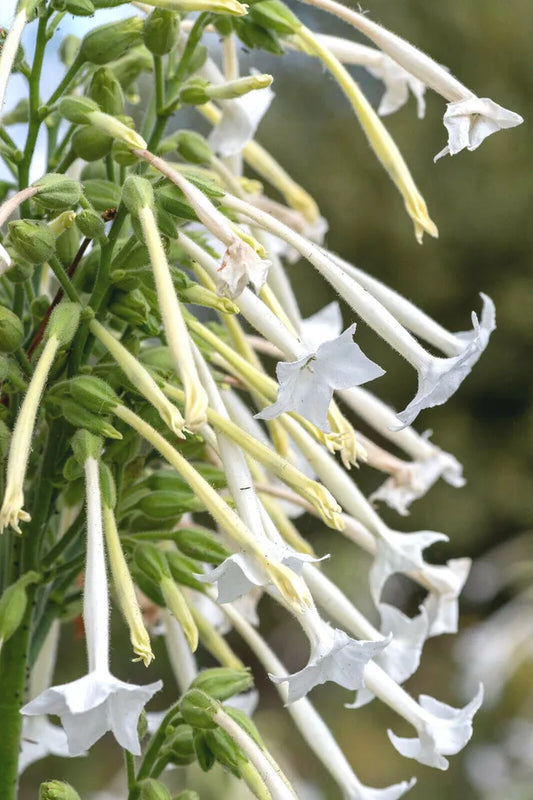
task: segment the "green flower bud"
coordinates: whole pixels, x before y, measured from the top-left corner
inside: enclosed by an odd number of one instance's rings
[[[80,465],[84,465],[88,458],[92,458],[98,461],[100,460],[103,447],[103,442],[101,438],[92,434],[88,431],[79,429],[74,435],[71,441],[71,445],[75,458]]]
[[[125,179],[122,191],[122,200],[130,214],[136,215],[140,209],[147,207],[153,208],[154,202],[154,193],[151,183],[147,180],[138,176],[130,176]]]
[[[151,55],[144,45],[135,48],[120,59],[114,62],[112,68],[115,76],[125,91],[134,83],[141,73],[146,72],[151,72],[153,68],[153,60]]]
[[[49,307],[50,303],[49,297],[45,295],[40,295],[33,299],[31,303],[30,308],[31,313],[34,324],[41,321],[45,315]]]
[[[211,564],[218,565],[231,555],[231,553],[216,536],[202,529],[188,528],[179,528],[175,533],[174,540],[177,546],[182,553],[190,558]]]
[[[136,546],[133,554],[135,563],[140,570],[151,580],[158,585],[164,577],[170,578],[170,572],[165,555],[157,546],[149,543],[144,543]]]
[[[251,91],[266,88],[272,83],[273,79],[271,75],[265,74],[258,74],[244,77],[221,84],[211,84],[205,90],[207,95],[210,99],[225,100],[234,99],[242,96]]]
[[[140,276],[135,274],[131,271],[123,269],[116,269],[111,271],[109,277],[112,285],[123,291],[128,292],[138,289],[141,285],[142,281]]]
[[[198,45],[195,49],[193,54],[189,62],[187,71],[186,75],[193,75],[203,66],[207,59],[209,55],[209,48],[204,45]]]
[[[6,307],[0,305],[0,352],[13,352],[21,346],[24,338],[24,330],[23,325],[19,317]]]
[[[80,243],[80,239],[79,234],[74,225],[71,225],[64,230],[56,239],[56,254],[62,264],[66,269],[71,264],[79,249]]]
[[[206,693],[198,689],[193,689],[188,691],[184,694],[180,703],[180,711],[186,722],[190,724],[193,728],[208,729],[213,729],[217,726],[213,719],[214,714],[220,709],[220,703],[207,695]]]
[[[9,223],[9,229],[10,241],[17,254],[27,261],[31,264],[38,264],[43,263],[49,259],[55,252],[55,239],[52,232],[46,223],[34,220],[25,219],[21,220],[16,220]]]
[[[93,413],[84,408],[71,398],[64,398],[61,403],[61,409],[64,417],[69,423],[78,428],[83,428],[96,435],[105,438],[109,438],[118,440],[122,440],[122,434],[107,421],[99,415]]]
[[[183,87],[180,92],[180,101],[186,104],[197,105],[203,105],[209,101],[209,95],[207,94],[207,90],[210,85],[207,80],[200,78],[190,78]]]
[[[154,491],[146,495],[139,503],[139,508],[147,515],[154,519],[159,520],[165,519],[171,517],[177,517],[184,513],[191,512],[196,512],[205,510],[204,504],[190,491],[175,492],[161,491]]]
[[[200,134],[195,131],[189,130],[180,130],[176,137],[176,148],[178,152],[185,160],[195,164],[201,164],[210,163],[212,156],[212,152],[205,138]]]
[[[88,115],[93,112],[100,110],[96,102],[89,98],[76,96],[66,96],[60,100],[58,107],[60,115],[72,123],[81,124],[89,124],[90,121]]]
[[[170,52],[176,48],[179,36],[179,18],[176,13],[162,8],[157,8],[145,19],[143,34],[143,41],[148,50],[155,55],[162,56]]]
[[[100,214],[99,214],[91,209],[85,209],[76,215],[76,225],[80,232],[86,237],[90,239],[98,239],[105,236],[105,224]]]
[[[176,765],[185,766],[194,762],[196,757],[194,749],[193,730],[189,724],[180,724],[174,730],[171,735],[165,742],[164,751],[169,754],[169,761]]]
[[[113,410],[119,403],[119,399],[111,386],[101,379],[93,376],[78,376],[70,381],[70,390],[73,398],[89,410],[99,414],[105,414]]]
[[[146,713],[143,707],[139,718],[137,728],[138,735],[139,737],[139,741],[143,742],[142,741],[148,732],[148,722]]]
[[[216,760],[214,755],[207,742],[205,735],[205,731],[201,730],[195,730],[193,739],[196,757],[199,765],[203,772],[207,772],[212,768]]]
[[[110,153],[113,145],[113,138],[102,131],[97,129],[90,125],[83,125],[75,131],[71,139],[71,147],[76,156],[90,162],[100,160]]]
[[[249,669],[233,669],[225,667],[207,669],[200,673],[192,682],[190,688],[194,688],[199,689],[215,699],[222,701],[226,700],[235,695],[248,690],[253,686],[253,679]]]
[[[106,506],[111,509],[114,509],[117,501],[116,488],[115,482],[109,466],[103,462],[100,462],[99,467],[100,486],[102,499]]]
[[[92,16],[95,12],[95,7],[92,0],[66,0],[66,10],[67,12],[76,16]]]
[[[112,142],[111,155],[114,161],[121,166],[126,167],[132,166],[138,162],[137,158],[131,151],[127,144],[117,139]]]
[[[205,585],[196,579],[194,575],[198,573],[198,565],[193,561],[185,557],[174,551],[170,550],[166,552],[167,563],[172,577],[175,582],[201,592],[205,591]]]
[[[121,195],[120,188],[115,184],[109,181],[95,178],[84,181],[84,192],[87,199],[96,211],[103,212],[109,209],[117,208],[120,203]]]
[[[40,785],[38,800],[81,800],[80,796],[73,787],[66,783],[56,780],[51,780]]]
[[[238,746],[226,732],[219,728],[215,730],[210,730],[205,732],[205,740],[216,759],[220,763],[238,777],[240,777],[240,766],[248,760]]]
[[[188,789],[179,793],[173,800],[200,800],[200,797],[197,792]]]
[[[106,24],[98,27],[89,32],[82,41],[80,49],[80,55],[84,60],[94,64],[103,65],[121,57],[132,47],[140,43],[143,26],[142,20],[138,17],[130,17],[130,18]]]
[[[4,643],[14,634],[21,624],[26,610],[27,602],[27,596],[26,592],[28,585],[36,583],[40,581],[40,576],[35,571],[30,571],[22,576],[4,591],[0,599],[0,651]]]
[[[83,467],[74,456],[69,456],[63,465],[62,474],[65,479],[69,483],[83,478],[84,472]]]
[[[81,308],[77,303],[62,301],[52,312],[47,328],[46,333],[48,338],[54,337],[58,339],[62,347],[67,346],[71,341],[79,325]]]
[[[28,98],[21,98],[14,108],[2,115],[2,125],[6,127],[15,124],[19,124],[28,122],[29,116],[29,102]]]
[[[271,29],[282,36],[289,35],[296,33],[302,24],[300,21],[281,0],[263,0],[252,5],[249,12],[249,16],[252,21],[266,28]]]
[[[62,41],[59,47],[59,56],[61,61],[67,68],[72,65],[80,49],[81,41],[78,37],[72,34],[68,34]]]
[[[78,203],[82,194],[82,188],[80,183],[72,178],[61,174],[51,173],[46,175],[32,185],[38,188],[38,192],[34,197],[34,202],[38,205],[48,210],[59,211],[70,208]]]
[[[35,265],[24,260],[20,259],[9,268],[4,274],[9,281],[16,284],[21,283],[32,277]]]
[[[89,96],[98,103],[102,111],[111,115],[117,116],[123,114],[124,110],[124,95],[121,85],[110,68],[105,67],[101,67],[94,73],[89,90]]]
[[[170,794],[166,786],[157,780],[150,778],[146,778],[138,783],[135,788],[139,791],[138,800],[171,800]]]

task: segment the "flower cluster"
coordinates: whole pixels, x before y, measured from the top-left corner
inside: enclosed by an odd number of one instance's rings
[[[372,501],[382,500],[402,514],[440,478],[456,488],[464,484],[459,461],[410,427],[422,410],[443,404],[460,386],[484,351],[495,326],[495,307],[486,294],[468,332],[451,333],[404,297],[324,247],[326,224],[315,201],[255,139],[257,127],[272,102],[272,75],[239,75],[237,38],[248,47],[279,53],[290,47],[320,60],[345,94],[374,152],[401,194],[418,241],[438,231],[399,149],[379,117],[399,109],[412,91],[422,118],[426,86],[445,96],[448,145],[439,155],[477,148],[490,133],[519,124],[520,116],[472,93],[429,57],[374,22],[329,0],[312,0],[312,4],[340,16],[373,41],[376,48],[314,33],[279,0],[262,0],[248,7],[234,0],[156,0],[131,4],[131,17],[95,27],[78,43],[67,38],[60,50],[65,74],[47,97],[42,57],[65,12],[82,17],[117,4],[114,0],[20,0],[0,53],[0,108],[11,73],[18,70],[29,82],[29,102],[10,118],[28,123],[26,145],[19,151],[3,117],[0,153],[11,176],[0,211],[0,378],[1,382],[0,457],[6,461],[0,511],[5,558],[24,536],[23,557],[0,571],[0,675],[9,703],[23,692],[26,652],[33,673],[28,699],[7,709],[0,755],[0,795],[10,800],[18,771],[49,753],[82,756],[109,730],[126,753],[130,798],[170,798],[161,776],[164,770],[197,762],[207,772],[216,760],[260,798],[290,800],[299,794],[267,749],[252,721],[252,676],[223,636],[233,627],[269,675],[302,736],[350,800],[395,800],[411,789],[414,779],[376,790],[362,784],[307,695],[328,681],[355,693],[351,709],[377,698],[414,727],[414,739],[389,732],[392,745],[405,757],[442,770],[470,738],[482,689],[461,709],[424,695],[416,702],[402,685],[416,671],[427,638],[458,631],[458,598],[470,567],[467,557],[436,565],[426,560],[425,549],[448,536],[432,530],[395,531],[377,514]],[[162,685],[160,678],[141,686],[118,679],[110,671],[108,567],[135,656],[157,677],[150,636],[162,632],[176,680],[175,702],[146,736],[143,709]],[[316,554],[295,523],[305,510],[330,529],[332,559],[338,534],[371,556],[367,590],[376,610],[376,627],[328,577],[328,553]],[[416,370],[419,390],[403,411],[396,412],[379,397],[383,368],[364,353],[357,341],[361,320]],[[77,601],[82,583],[88,674],[53,685],[60,619]],[[309,644],[298,669],[290,673],[261,634],[263,594],[292,616]],[[284,264],[302,257],[337,291],[340,299],[304,320]],[[406,575],[426,593],[414,618],[384,599],[385,583],[396,574]],[[342,63],[359,63],[386,84],[376,113]],[[190,105],[213,125],[210,136],[174,127],[173,113]],[[355,465],[380,470],[387,478],[368,500],[349,469]],[[35,142],[43,125],[50,141],[46,174],[30,181]],[[130,113],[140,118],[138,77],[150,72],[154,88],[139,132]],[[27,24],[36,26],[36,52],[30,68],[19,42]],[[356,430],[361,422],[405,453],[404,460]],[[42,797],[76,797],[73,787],[55,781],[42,786]],[[222,37],[222,61],[204,45],[204,34],[214,30]],[[196,649],[208,651],[220,666],[199,673]],[[244,163],[262,180],[246,177]]]

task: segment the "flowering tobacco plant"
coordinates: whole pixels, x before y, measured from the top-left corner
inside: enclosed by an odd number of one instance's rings
[[[313,32],[281,0],[260,0],[247,7],[236,0],[18,0],[11,27],[1,34],[0,109],[13,72],[25,79],[29,94],[0,118],[0,153],[6,173],[0,210],[0,677],[2,688],[0,797],[16,798],[18,773],[49,753],[66,757],[84,754],[109,730],[125,752],[129,800],[171,797],[161,777],[164,770],[197,762],[207,772],[218,761],[262,800],[290,800],[299,794],[270,754],[250,717],[252,675],[223,636],[232,627],[271,678],[295,724],[346,800],[394,800],[409,791],[415,779],[378,789],[363,786],[308,696],[316,686],[331,681],[354,692],[352,708],[379,698],[415,729],[411,737],[389,732],[391,744],[405,757],[441,769],[469,740],[482,689],[460,710],[425,695],[417,701],[401,686],[417,669],[426,638],[457,631],[458,597],[471,565],[465,557],[437,565],[425,560],[425,548],[448,537],[432,530],[405,533],[384,523],[349,471],[354,465],[381,470],[387,477],[374,496],[402,514],[441,477],[455,488],[464,484],[458,460],[409,427],[424,408],[441,405],[459,388],[487,346],[496,321],[493,303],[485,294],[468,332],[451,333],[402,296],[324,247],[325,222],[314,199],[283,170],[283,152],[269,153],[255,139],[257,127],[272,101],[272,75],[239,75],[239,45],[280,55],[292,48],[319,59],[344,92],[377,158],[401,194],[417,240],[438,232],[409,168],[381,119],[414,95],[422,118],[426,87],[445,97],[448,144],[437,156],[477,148],[490,133],[521,123],[519,115],[476,95],[420,50],[369,19],[330,0],[312,0],[312,4],[339,16],[370,39],[370,46]],[[315,554],[294,521],[306,510],[332,530],[331,558],[335,559],[335,531],[371,555],[368,590],[382,624],[376,628],[328,577],[327,554]],[[419,383],[415,398],[399,414],[388,405],[378,381],[384,370],[364,353],[357,341],[360,319],[416,369]],[[260,596],[267,594],[296,620],[310,644],[292,675],[262,636]],[[284,266],[296,257],[304,257],[337,291],[340,300],[304,321]],[[81,596],[88,670],[57,686],[54,667],[61,622],[78,614]],[[137,687],[110,673],[109,604],[119,607],[129,631],[132,655],[147,667],[147,680]],[[157,724],[143,709],[162,686],[150,641],[156,629],[164,635],[176,682],[174,702]],[[43,65],[65,15],[94,18],[94,27],[80,40],[69,35],[58,48],[65,71],[57,86],[50,86]],[[384,583],[397,572],[407,575],[427,592],[418,614],[412,618],[383,600]],[[342,62],[360,64],[384,82],[384,96],[376,113]],[[180,125],[174,113],[188,105],[213,126],[207,138]],[[405,453],[405,461],[356,431],[360,420]],[[56,780],[41,785],[41,797],[77,798],[76,789]],[[100,25],[99,9],[129,6],[130,17]],[[36,142],[46,133],[46,172],[36,175]],[[200,646],[221,666],[199,672],[195,653]],[[145,110],[139,106],[140,76],[153,82]],[[33,55],[20,44],[26,25],[36,30]],[[26,123],[26,142],[19,150],[9,126]],[[215,31],[221,47],[210,52],[204,36]],[[179,798],[198,797],[191,786]],[[341,308],[351,321],[343,327]]]

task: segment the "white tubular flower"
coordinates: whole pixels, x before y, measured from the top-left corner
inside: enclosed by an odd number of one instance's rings
[[[361,784],[327,726],[306,697],[287,705],[287,710],[293,719],[302,736],[316,756],[322,763],[335,780],[342,792],[344,800],[397,800],[407,792],[415,783],[414,779],[382,789],[374,789]],[[285,671],[282,664],[260,635],[239,613],[233,606],[225,605],[223,611],[254,653],[266,671],[281,676]],[[283,701],[287,702],[288,687],[285,683],[277,684],[277,689]]]
[[[319,617],[316,609],[310,609],[299,616],[299,620],[306,632],[311,644],[311,653],[307,665],[299,671],[290,675],[279,676],[273,675],[269,676],[274,683],[288,682],[288,695],[287,700],[289,704],[306,696],[315,686],[331,681],[348,689],[361,689],[364,685],[364,670],[369,661],[384,650],[390,642],[390,638],[379,641],[358,641],[350,637],[343,630],[333,628]]]
[[[364,67],[371,75],[384,83],[385,89],[378,108],[378,115],[384,116],[394,113],[409,101],[409,90],[416,99],[417,107],[417,115],[420,120],[425,117],[425,84],[416,78],[383,52],[351,40],[325,34],[316,34],[318,41],[325,46],[344,64],[350,64]]]
[[[218,269],[218,293],[232,298],[238,295],[249,281],[253,280],[256,290],[260,289],[267,277],[269,262],[264,259],[245,241],[236,234],[226,218],[210,201],[203,192],[186,179],[179,171],[174,169],[162,159],[144,150],[135,150],[134,154],[145,160],[181,189],[193,208],[199,219],[214,236],[226,245],[226,251],[221,265]]]
[[[17,12],[2,47],[0,58],[0,114],[2,113],[8,81],[10,76],[24,29],[28,21],[27,3],[17,3]]]
[[[49,722],[46,716],[37,716],[33,717],[24,717],[18,768],[19,774],[23,773],[28,766],[50,755],[56,755],[62,757],[68,756],[67,737],[62,728]],[[60,626],[58,621],[54,620],[32,670],[30,680],[30,691],[31,695],[38,694],[50,686],[56,657]]]
[[[388,735],[395,748],[405,757],[414,759],[423,764],[443,770],[448,769],[449,763],[445,756],[456,754],[465,746],[472,736],[472,718],[482,703],[483,691],[480,685],[474,698],[461,710],[421,694],[418,704],[376,664],[370,662],[365,669],[364,679],[366,687],[412,725],[418,733],[418,738],[405,738],[397,736],[389,730]]]
[[[356,325],[352,324],[342,335],[331,341],[321,344],[315,353],[309,353],[293,363],[279,362],[276,368],[276,373],[279,383],[278,397],[275,403],[265,408],[256,416],[260,419],[272,419],[285,412],[294,412],[301,415],[326,432],[330,430],[327,420],[328,409],[335,390],[365,383],[384,374],[384,370],[365,356],[359,347],[353,340]]]
[[[247,93],[244,97],[220,101],[222,116],[208,137],[209,144],[214,152],[226,157],[240,154],[248,142],[252,140],[263,117],[267,111],[274,97],[274,93],[270,87],[266,87]],[[197,74],[216,85],[225,83],[226,79],[212,60],[209,58]]]
[[[145,686],[137,686],[118,680],[109,672],[109,606],[104,547],[99,480],[99,465],[95,458],[89,457],[85,462],[85,469],[87,496],[87,552],[83,614],[86,635],[89,671],[87,675],[75,681],[47,689],[23,707],[20,712],[27,715],[55,714],[59,716],[68,740],[69,755],[79,755],[89,748],[108,731],[112,731],[119,744],[134,755],[140,755],[141,750],[137,732],[137,723],[143,707],[162,686],[161,680]]]
[[[296,248],[326,279],[342,296],[345,301],[386,341],[417,370],[419,387],[414,399],[398,417],[403,426],[410,424],[423,409],[443,404],[457,389],[487,346],[490,334],[495,327],[494,306],[489,298],[482,294],[484,304],[481,321],[473,314],[474,331],[459,335],[466,343],[459,355],[447,358],[438,358],[428,353],[382,304],[349,275],[323,251],[269,215],[262,212],[240,199],[225,195],[225,205],[243,214],[282,238]]]
[[[448,101],[447,110],[444,116],[444,123],[448,131],[448,145],[436,155],[435,160],[446,154],[454,155],[465,148],[475,150],[485,138],[496,131],[517,126],[523,122],[523,118],[518,114],[506,109],[489,99],[478,97],[458,80],[445,68],[414,46],[392,32],[372,21],[365,15],[347,8],[334,0],[305,0],[343,19],[369,38],[382,50],[412,75],[434,90]]]
[[[356,413],[377,431],[381,435],[403,450],[414,459],[415,463],[421,463],[428,462],[428,473],[433,473],[433,464],[439,472],[439,476],[449,484],[455,487],[462,487],[465,483],[462,466],[453,455],[442,450],[430,441],[430,431],[420,435],[414,429],[407,427],[400,430],[393,430],[396,425],[397,412],[364,389],[359,387],[339,391],[340,398]]]

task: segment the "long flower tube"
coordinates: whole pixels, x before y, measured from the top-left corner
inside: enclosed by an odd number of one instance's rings
[[[35,0],[18,0],[15,17],[4,42],[0,56],[0,115],[2,112],[7,86],[13,67],[16,57],[18,48],[26,25],[36,4]]]
[[[74,335],[79,321],[80,309],[76,303],[61,303],[54,311],[50,319],[46,334],[47,339],[34,371],[18,415],[11,439],[7,465],[7,480],[0,515],[0,535],[8,525],[20,534],[20,522],[28,522],[32,518],[24,509],[24,480],[30,454],[32,437],[39,406],[49,373],[59,348],[68,344]]]
[[[173,285],[169,267],[161,240],[152,206],[154,201],[151,185],[143,179],[131,177],[126,180],[123,192],[125,202],[130,212],[136,214],[142,227],[152,266],[160,310],[167,339],[177,372],[183,384],[186,393],[185,410],[185,420],[188,428],[194,430],[204,424],[206,420],[207,399],[198,377],[192,354],[191,345],[180,304]]]
[[[164,439],[160,434],[141,418],[125,406],[119,404],[114,407],[114,413],[154,446],[168,462],[184,479],[196,495],[205,502],[207,509],[237,546],[257,559],[259,566],[267,571],[273,583],[278,589],[290,607],[299,610],[308,606],[310,595],[304,587],[296,584],[292,576],[292,571],[280,564],[271,564],[253,535],[238,516],[224,501],[205,479],[189,464],[187,460]]]
[[[424,200],[413,179],[397,146],[371,105],[349,73],[327,47],[323,45],[310,30],[302,25],[295,32],[297,37],[306,45],[309,50],[323,62],[344,92],[351,104],[376,156],[389,175],[401,194],[408,214],[413,221],[416,239],[421,244],[424,232],[434,237],[438,237],[438,229],[430,217]]]
[[[413,785],[414,781],[403,783],[383,789],[372,789],[361,784],[325,723],[307,698],[303,698],[287,705],[287,710],[307,744],[338,784],[343,794],[344,800],[397,800]],[[268,673],[281,676],[286,672],[285,668],[261,636],[246,620],[232,604],[222,605],[222,610],[245,641]],[[288,689],[284,683],[275,685],[283,703],[287,702]]]
[[[224,202],[227,207],[244,215],[294,246],[323,276],[333,286],[356,313],[416,369],[418,376],[418,391],[414,398],[398,416],[403,426],[410,424],[424,408],[443,404],[457,389],[487,346],[490,335],[495,326],[493,308],[486,307],[480,324],[474,316],[474,335],[465,350],[456,357],[438,358],[427,352],[387,309],[331,259],[318,247],[294,232],[277,220],[242,200],[226,194]]]
[[[120,745],[133,754],[140,755],[140,745],[137,732],[138,718],[144,706],[162,686],[161,680],[145,686],[136,686],[119,680],[112,675],[109,668],[109,601],[104,549],[104,540],[99,479],[99,463],[91,454],[84,461],[87,503],[87,547],[83,615],[87,647],[88,675],[72,682],[47,689],[23,707],[21,713],[28,715],[55,714],[59,716],[67,735],[69,755],[79,755],[91,747],[106,731],[111,730]]]
[[[392,32],[370,20],[367,15],[355,11],[333,0],[303,0],[307,3],[339,17],[368,37],[382,50],[411,74],[430,87],[448,101],[447,111],[444,116],[444,122],[449,134],[448,145],[436,155],[435,160],[446,154],[454,155],[465,148],[475,150],[487,136],[499,130],[514,127],[522,123],[523,119],[520,115],[502,107],[488,98],[479,98],[446,69],[420,50]]]

